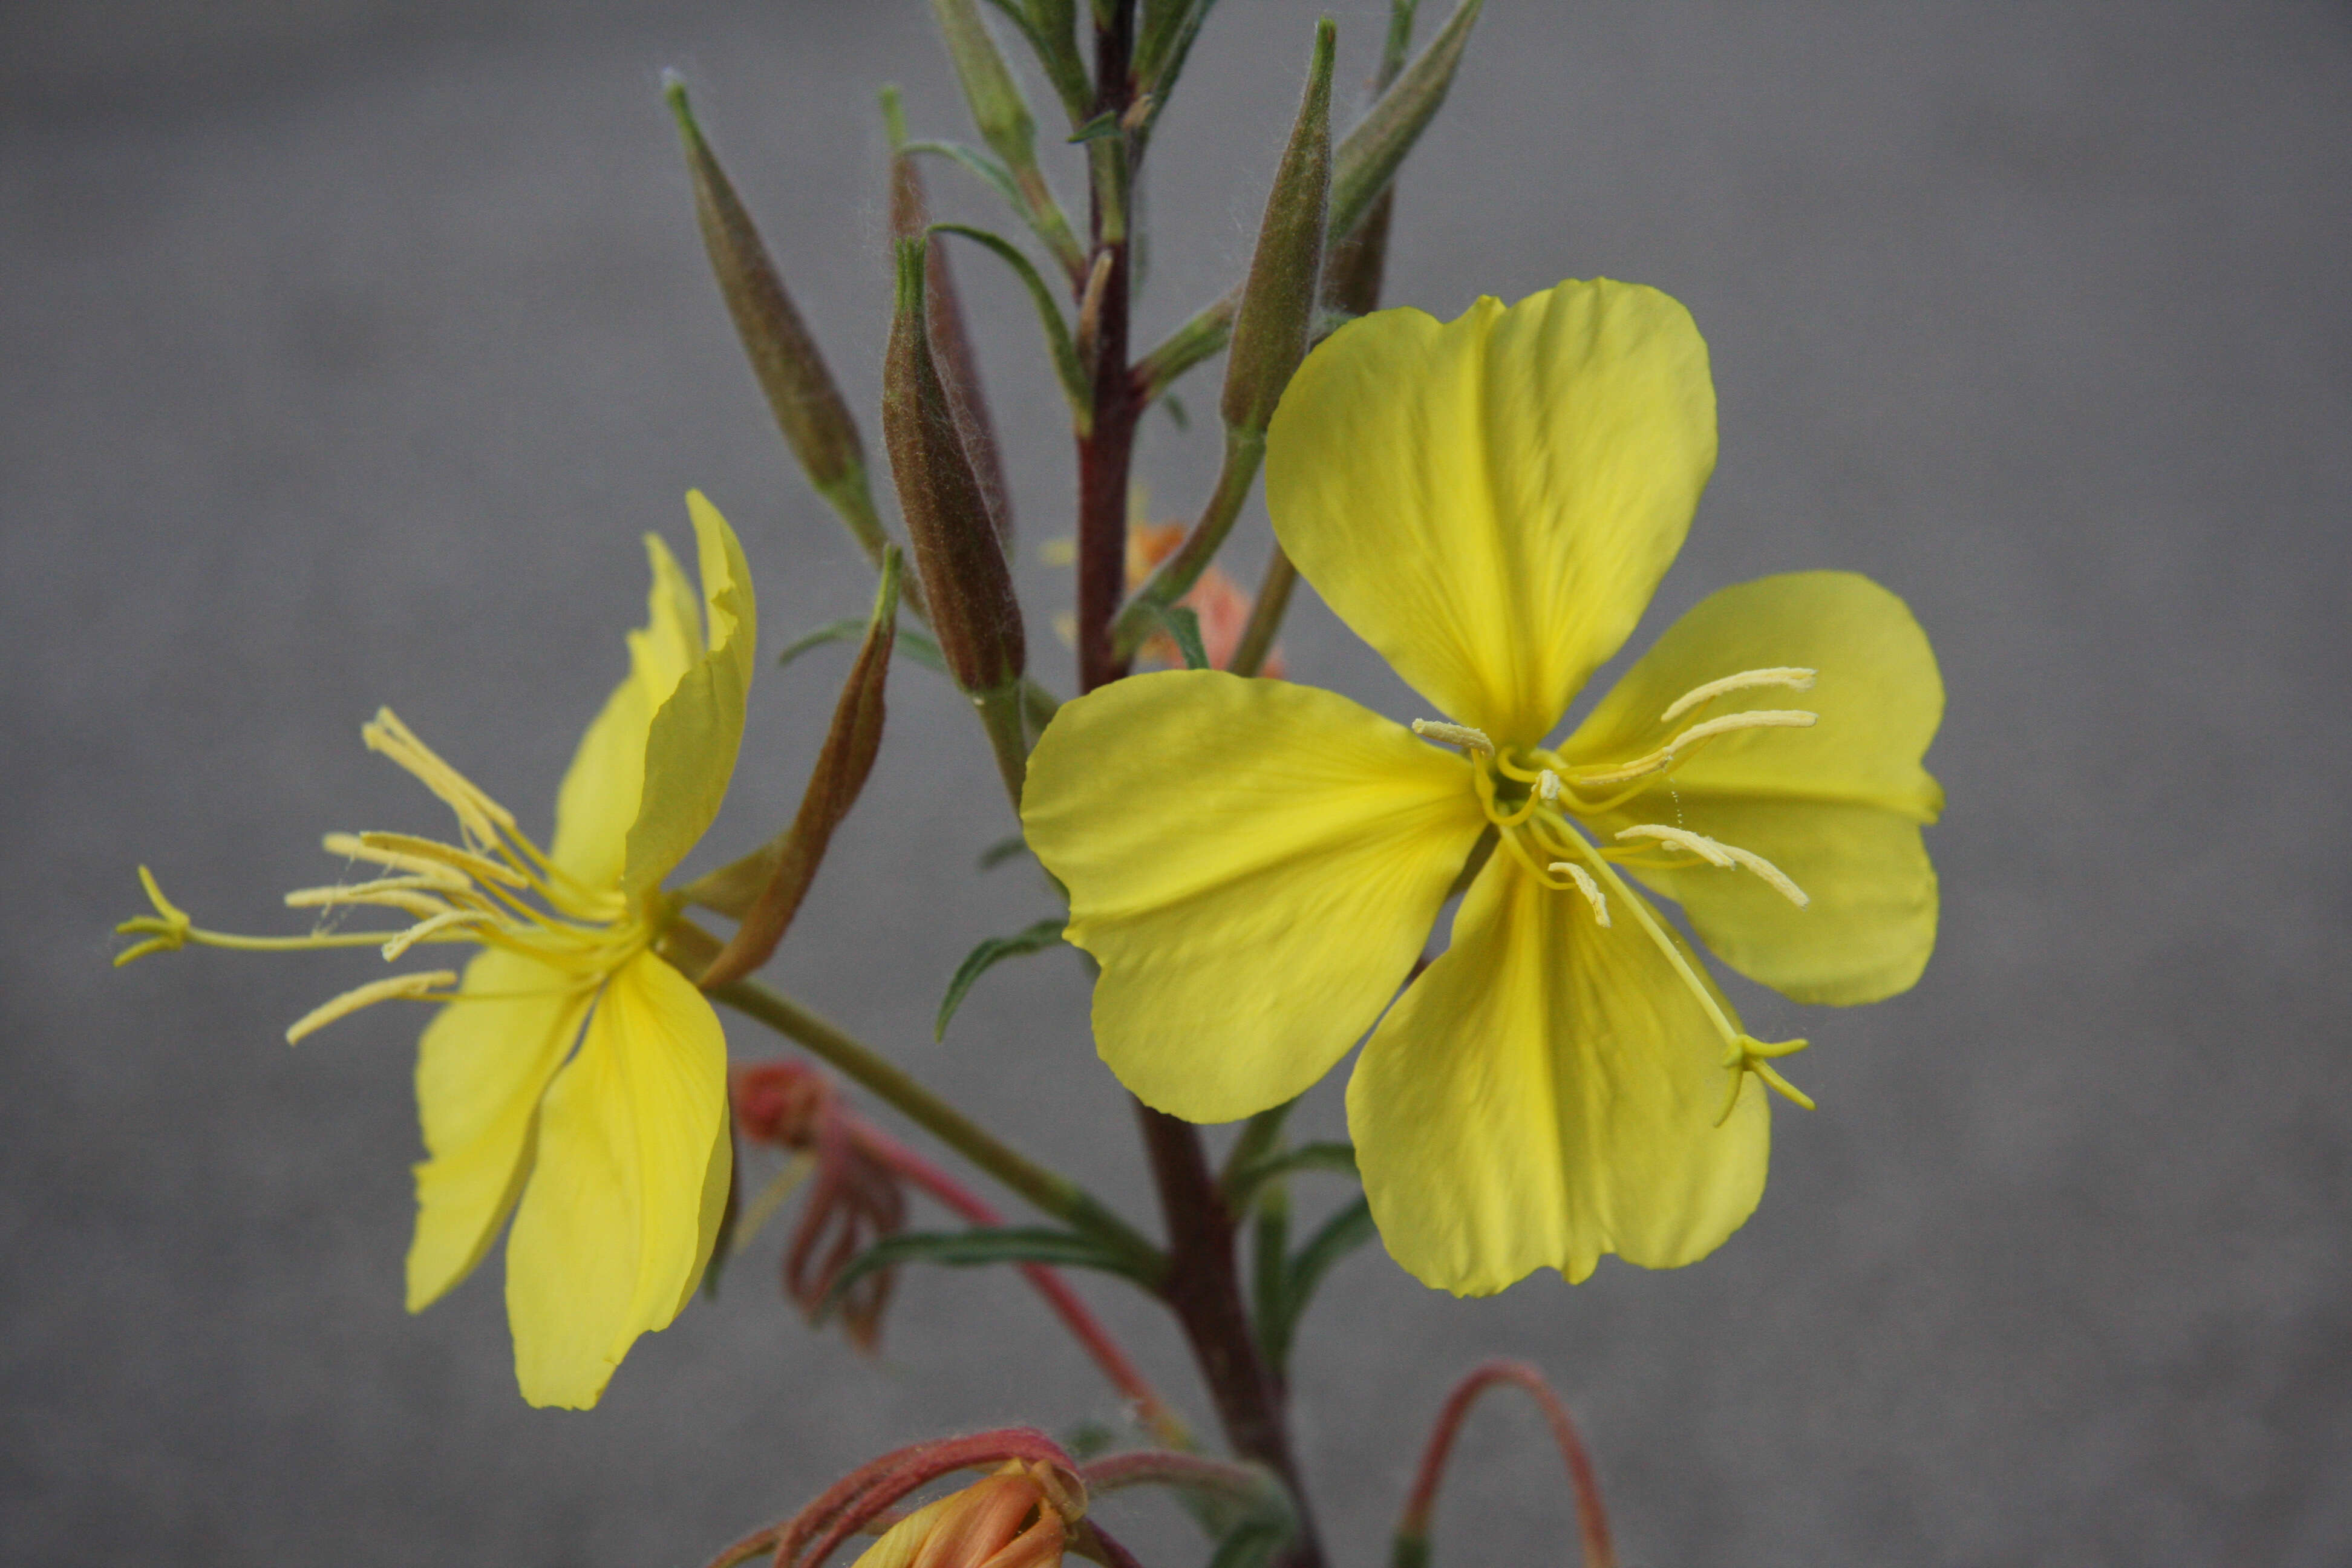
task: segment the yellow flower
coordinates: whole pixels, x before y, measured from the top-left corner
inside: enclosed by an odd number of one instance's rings
[[[390,962],[416,946],[459,942],[481,946],[462,974],[437,970],[376,982],[335,998],[294,1025],[289,1041],[376,1001],[399,998],[445,1003],[422,1037],[415,1083],[427,1159],[415,1168],[419,1214],[407,1263],[407,1306],[420,1311],[472,1271],[509,1216],[506,1294],[522,1394],[531,1405],[591,1407],[637,1335],[667,1327],[692,1293],[711,1250],[730,1174],[724,1035],[709,1003],[651,947],[677,908],[659,886],[707,829],[724,795],[740,744],[756,641],[754,595],[740,544],[720,514],[698,492],[688,495],[709,620],[669,549],[648,534],[653,574],[649,624],[628,637],[632,668],[587,731],[558,794],[552,846],[542,853],[508,812],[426,747],[387,710],[362,729],[366,744],[412,773],[453,810],[460,828],[457,845],[398,833],[330,834],[326,848],[383,874],[289,894],[287,903],[330,918],[352,908],[393,909],[415,921],[404,931],[250,939],[196,930],[141,870],[158,913],[119,928],[149,938],[117,961],[187,943],[267,950],[380,944]]]
[[[1864,1003],[1908,987],[1933,946],[1937,885],[1919,837],[1942,796],[1918,763],[1941,715],[1941,685],[1926,638],[1898,599],[1860,576],[1828,572],[1781,575],[1717,593],[1673,626],[1564,741],[1544,744],[1589,675],[1621,647],[1681,542],[1717,454],[1706,349],[1682,306],[1648,288],[1570,281],[1509,309],[1488,298],[1450,324],[1406,309],[1345,326],[1301,366],[1270,426],[1266,495],[1278,540],[1327,603],[1444,717],[1404,728],[1326,690],[1201,671],[1137,676],[1064,705],[1034,754],[1023,815],[1032,846],[1072,896],[1068,938],[1101,962],[1092,1016],[1102,1058],[1148,1104],[1199,1122],[1248,1116],[1301,1093],[1371,1029],[1348,1090],[1348,1113],[1371,1209],[1391,1253],[1420,1279],[1461,1293],[1492,1293],[1543,1266],[1581,1280],[1606,1251],[1651,1268],[1689,1263],[1720,1245],[1759,1200],[1768,1157],[1770,1058],[1799,1047],[1752,1039],[1695,953],[1632,884],[1679,899],[1696,934],[1732,967],[1802,1002]],[[1499,842],[1468,886],[1446,951],[1397,996],[1448,893],[1489,836]]]

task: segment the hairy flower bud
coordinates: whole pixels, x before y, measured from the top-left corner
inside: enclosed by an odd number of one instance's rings
[[[760,234],[700,132],[682,81],[671,76],[665,84],[666,95],[677,123],[688,165],[701,235],[729,312],[776,422],[812,484],[840,515],[869,558],[878,566],[887,540],[872,503],[861,441],[855,421],[811,333],[786,291]]]
[[[897,245],[897,300],[884,370],[883,425],[891,466],[941,655],[959,687],[976,698],[1010,689],[1024,672],[1025,654],[1021,614],[983,489],[977,478],[929,342],[925,311],[927,243],[918,238]]]
[[[1331,164],[1329,110],[1336,29],[1327,17],[1318,27],[1305,97],[1268,198],[1254,258],[1233,328],[1222,406],[1224,422],[1232,430],[1262,434],[1288,380],[1305,355],[1321,269]]]

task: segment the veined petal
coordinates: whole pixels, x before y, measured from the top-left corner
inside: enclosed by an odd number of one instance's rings
[[[507,1296],[521,1393],[531,1405],[592,1407],[635,1337],[666,1327],[681,1309],[709,1259],[724,1201],[731,1152],[727,1131],[724,1037],[709,1003],[674,968],[643,952],[613,974],[594,1006],[580,1050],[548,1089],[541,1114],[536,1161],[508,1242]]]
[[[1465,762],[1344,698],[1316,689],[1205,670],[1135,676],[1063,705],[1032,756],[1022,815],[1031,846],[1072,897],[1067,938],[1101,962],[1092,1011],[1098,1052],[1122,1081],[1147,1104],[1194,1121],[1221,1121],[1252,1114],[1296,1095],[1324,1074],[1379,1016],[1421,950],[1431,923],[1485,823]]]
[[[494,948],[477,955],[465,969],[458,999],[440,1008],[422,1037],[415,1077],[419,1113],[428,1158],[415,1167],[418,1214],[406,1264],[407,1310],[418,1312],[448,1291],[478,1265],[509,1213],[530,1168],[532,1133],[540,1099],[578,1036],[593,994],[569,974],[528,958]]]
[[[1717,455],[1715,405],[1706,347],[1683,306],[1651,288],[1599,280],[1564,283],[1507,309],[1487,297],[1450,324],[1409,309],[1377,312],[1342,328],[1307,357],[1283,396],[1267,437],[1266,496],[1277,538],[1327,604],[1447,717],[1482,728],[1507,745],[1539,743],[1592,669],[1622,645],[1681,543]]]
[[[1901,599],[1857,574],[1816,571],[1766,578],[1714,594],[1671,627],[1560,750],[1571,764],[1639,756],[1689,722],[1755,708],[1806,708],[1820,715],[1813,728],[1738,731],[1709,740],[1674,775],[1601,819],[1602,833],[1647,821],[1679,826],[1764,856],[1810,895],[1801,910],[1747,870],[1704,867],[1638,873],[1651,886],[1682,901],[1699,937],[1737,970],[1803,1003],[1856,1004],[1882,999],[1914,984],[1932,951],[1937,922],[1937,886],[1918,830],[1940,813],[1943,791],[1920,763],[1943,712],[1943,686],[1927,637]],[[1727,695],[1664,726],[1658,717],[1685,692],[1729,674],[1778,666],[1817,669],[1814,688],[1801,694],[1767,687]]]
[[[694,593],[672,552],[658,535],[648,533],[645,540],[652,574],[647,625],[626,635],[631,668],[586,731],[560,787],[551,859],[589,889],[599,891],[617,886],[624,869],[629,829],[638,814],[649,730],[655,714],[700,654],[700,619]]]
[[[1612,926],[1600,927],[1581,897],[1545,889],[1507,853],[1498,853],[1465,897],[1450,946],[1406,992],[1368,1042],[1348,1089],[1349,1121],[1372,1213],[1391,1255],[1423,1282],[1463,1295],[1493,1294],[1543,1266],[1581,1281],[1607,1251],[1646,1268],[1677,1267],[1706,1256],[1744,1222],[1761,1196],[1769,1152],[1769,1112],[1760,1084],[1746,1081],[1729,1120],[1714,1125],[1726,1086],[1722,1038],[1618,893]]]
[[[624,890],[633,899],[654,888],[690,850],[715,817],[726,793],[741,740],[749,687],[756,657],[756,609],[749,569],[737,538],[723,518],[698,490],[688,495],[698,542],[699,565],[708,613],[708,640],[654,712],[646,741],[642,796],[628,832]]]

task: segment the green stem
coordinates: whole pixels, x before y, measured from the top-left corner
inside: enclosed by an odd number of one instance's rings
[[[1174,605],[1198,581],[1230,532],[1254,485],[1265,451],[1265,433],[1228,426],[1217,486],[1198,522],[1174,553],[1169,557],[1117,617],[1112,633],[1113,647],[1123,660],[1160,626],[1157,611]]]
[[[784,995],[750,980],[738,980],[712,988],[707,994],[787,1037],[891,1106],[1043,1212],[1139,1261],[1154,1278],[1165,1272],[1166,1258],[1160,1249],[1070,1179],[1045,1168],[998,1140],[954,1107],[868,1047]]]
[[[972,695],[971,700],[982,720],[1016,817],[1020,811],[1025,777],[1027,746],[1023,716],[1024,699],[1023,683],[1017,679],[992,691]]]
[[[1267,565],[1242,638],[1227,667],[1233,673],[1246,677],[1256,676],[1270,652],[1287,607],[1298,574],[1287,554],[1277,542]]]

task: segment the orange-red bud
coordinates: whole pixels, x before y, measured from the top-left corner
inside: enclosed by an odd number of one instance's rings
[[[893,1526],[858,1559],[855,1568],[1058,1568],[1070,1531],[1084,1512],[1086,1499],[1049,1466],[1014,1459],[994,1475],[922,1508]]]

